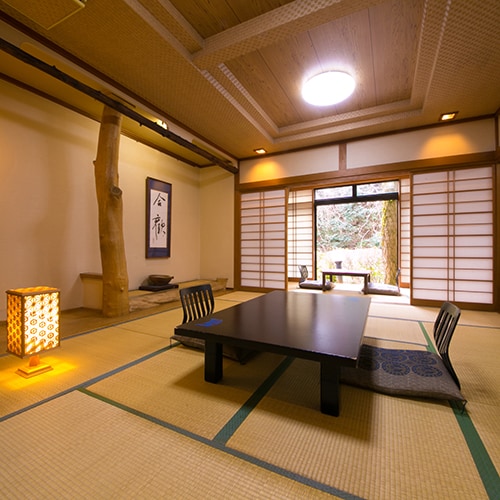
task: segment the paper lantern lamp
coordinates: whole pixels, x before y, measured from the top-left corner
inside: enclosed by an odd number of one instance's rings
[[[42,286],[36,287],[7,290],[7,351],[22,358],[26,356],[30,356],[29,366],[18,369],[17,374],[27,378],[51,370],[51,366],[40,363],[39,353],[59,346],[59,327],[60,293],[58,289]]]

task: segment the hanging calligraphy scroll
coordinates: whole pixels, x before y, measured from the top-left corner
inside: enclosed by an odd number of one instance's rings
[[[171,214],[171,193],[172,189],[171,184],[147,177],[146,182],[146,258],[170,257]]]

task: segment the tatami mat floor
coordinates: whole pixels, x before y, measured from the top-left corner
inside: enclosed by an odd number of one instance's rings
[[[13,373],[22,361],[10,355],[0,356],[0,435],[2,444],[1,498],[143,498],[352,498],[387,499],[499,498],[500,422],[497,417],[500,407],[500,367],[496,358],[500,348],[500,318],[498,314],[464,311],[453,341],[451,355],[468,402],[465,414],[460,414],[447,403],[391,397],[343,385],[341,417],[335,418],[319,413],[319,379],[317,363],[262,353],[244,366],[225,358],[224,381],[215,385],[203,382],[203,354],[171,343],[168,339],[183,315],[178,307],[64,339],[60,348],[42,356],[55,370],[27,381]],[[437,310],[373,300],[365,335],[381,343],[426,346],[419,324],[431,332]],[[216,298],[217,309],[228,307],[257,295],[235,291]]]

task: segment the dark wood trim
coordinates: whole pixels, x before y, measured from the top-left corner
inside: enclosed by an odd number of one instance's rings
[[[5,40],[0,38],[0,49],[19,60],[47,74],[82,93],[89,96],[125,116],[135,121],[141,125],[166,138],[178,145],[208,160],[233,174],[237,172],[237,168],[233,166],[231,162],[223,160],[163,127],[141,115],[141,114],[131,109],[118,100],[114,99],[91,87],[50,65],[38,59]]]
[[[495,116],[495,140],[497,155],[497,159],[500,159],[500,155],[499,157],[500,151],[500,110],[498,110]]]
[[[346,171],[347,169],[347,143],[344,142],[339,144],[339,171]]]
[[[467,310],[471,310],[489,312],[495,312],[496,308],[494,304],[471,303],[461,302],[454,302],[453,303],[462,309]],[[428,300],[422,299],[415,299],[411,298],[411,305],[415,306],[428,307],[432,307],[441,308],[443,301]]]
[[[24,25],[4,12],[0,11],[0,19],[20,32],[31,38],[55,53],[59,54],[63,58],[73,63],[87,72],[128,96],[132,99],[141,104],[160,116],[164,116],[167,121],[180,127],[188,133],[198,138],[210,146],[231,157],[232,155],[210,141],[210,140],[198,135],[195,131],[187,127],[182,123],[174,119],[156,106],[130,90],[115,80],[97,70],[72,54],[63,49],[53,42],[45,38],[40,34]]]
[[[496,164],[493,170],[493,198],[494,202],[493,211],[493,267],[494,299],[495,311],[500,312],[500,258],[499,237],[498,232],[500,228],[500,202],[499,198],[500,188],[500,164]]]
[[[235,174],[235,185],[234,208],[234,272],[234,277],[233,281],[235,290],[241,290],[241,192],[236,190],[236,186],[239,181],[239,174]]]

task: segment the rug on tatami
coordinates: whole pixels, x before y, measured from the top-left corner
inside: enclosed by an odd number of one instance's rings
[[[357,368],[342,367],[341,382],[390,395],[453,400],[465,402],[465,399],[448,371],[439,355],[432,352],[412,349],[386,349],[363,343]]]

